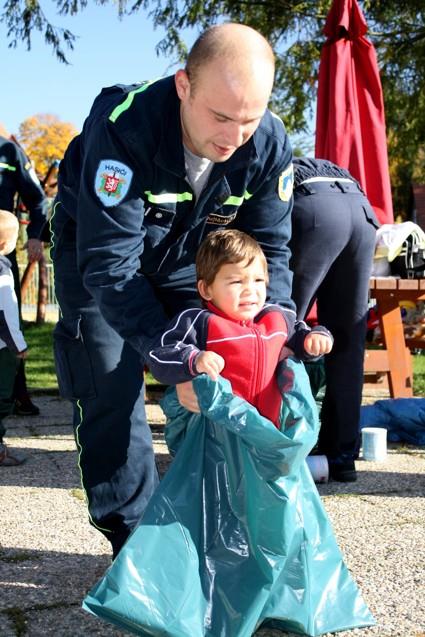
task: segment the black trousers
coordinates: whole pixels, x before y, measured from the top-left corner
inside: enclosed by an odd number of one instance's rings
[[[379,225],[371,205],[354,182],[314,182],[298,187],[295,196],[292,220],[293,228],[291,243],[292,256],[290,266],[294,273],[293,288],[293,298],[297,306],[298,318],[304,319],[316,299],[319,323],[327,327],[334,336],[333,351],[325,357],[326,388],[321,413],[321,427],[319,437],[319,450],[331,458],[344,454],[357,457],[359,446],[359,421],[363,381],[363,366],[365,343],[369,281],[373,259],[376,229]]]
[[[54,330],[54,347],[56,368],[61,395],[71,400],[74,410],[74,428],[81,482],[87,498],[90,522],[109,539],[116,553],[138,521],[158,483],[158,479],[151,433],[145,411],[143,362],[139,354],[114,331],[103,318],[94,300],[84,287],[76,264],[75,231],[64,227],[59,236],[54,234],[51,252],[54,264],[55,290],[60,310],[60,318]],[[158,279],[157,297],[172,315],[188,305],[198,304],[194,268],[189,271]]]

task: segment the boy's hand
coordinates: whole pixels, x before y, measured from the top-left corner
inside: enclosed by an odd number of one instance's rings
[[[205,373],[213,380],[217,380],[218,376],[223,369],[225,365],[225,360],[218,354],[214,352],[210,351],[202,351],[197,357],[195,363],[196,369],[198,373]]]
[[[317,333],[312,333],[308,334],[304,340],[304,348],[307,354],[311,356],[320,356],[326,354],[330,352],[332,348],[332,339],[324,334]]]

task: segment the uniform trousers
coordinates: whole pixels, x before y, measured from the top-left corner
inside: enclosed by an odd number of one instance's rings
[[[56,294],[60,308],[60,317],[54,331],[55,361],[60,393],[73,402],[73,422],[82,484],[87,498],[90,522],[108,538],[116,554],[140,518],[158,482],[151,432],[146,416],[144,400],[144,363],[139,353],[121,338],[104,319],[90,293],[85,289],[77,267],[75,248],[75,230],[64,228],[60,236],[53,235],[52,255],[54,266]],[[170,305],[165,308],[172,315],[197,301],[194,268],[174,276],[157,277],[159,300]]]
[[[294,274],[293,285],[293,298],[297,306],[298,319],[304,319],[317,299],[318,322],[330,330],[334,338],[333,350],[325,358],[326,387],[321,412],[321,426],[318,443],[319,451],[331,458],[347,457],[357,458],[359,448],[359,422],[363,380],[363,367],[365,344],[369,281],[373,259],[376,229],[379,225],[370,204],[355,182],[311,182],[300,186],[294,192],[293,227],[291,245],[292,254],[290,266]]]

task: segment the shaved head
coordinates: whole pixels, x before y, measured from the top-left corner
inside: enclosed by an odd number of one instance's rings
[[[222,72],[233,75],[236,80],[241,83],[254,78],[261,78],[270,84],[270,93],[272,88],[275,62],[273,50],[267,40],[258,32],[252,28],[242,24],[234,23],[227,23],[209,28],[196,40],[188,56],[186,67],[186,72],[189,76],[193,92],[203,69],[210,64],[220,62]]]
[[[274,82],[274,55],[270,45],[260,33],[245,25],[234,23],[228,23],[212,27],[203,33],[194,44],[189,54],[186,67],[176,72],[175,78],[176,90],[181,103],[180,109],[183,143],[186,148],[194,154],[214,162],[225,162],[239,147],[248,142],[257,128],[267,108]]]

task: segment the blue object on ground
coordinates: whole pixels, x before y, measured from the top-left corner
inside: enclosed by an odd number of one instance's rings
[[[416,445],[425,445],[425,398],[400,398],[394,399],[377,400],[373,405],[364,406],[361,408],[360,421],[360,429],[369,426],[383,427],[387,429],[387,437],[388,441],[395,442],[403,441]]]
[[[204,375],[193,380],[202,414],[191,414],[180,406],[174,390],[168,390],[163,400],[163,408],[167,416],[166,441],[175,458],[152,498],[142,519],[105,575],[89,593],[82,604],[85,609],[137,635],[156,637],[250,637],[261,625],[315,637],[324,633],[371,625],[375,623],[344,563],[327,516],[305,460],[317,439],[319,421],[303,364],[290,359],[284,366],[279,379],[283,394],[280,431],[248,403],[232,394],[230,383],[222,378],[215,382]]]

